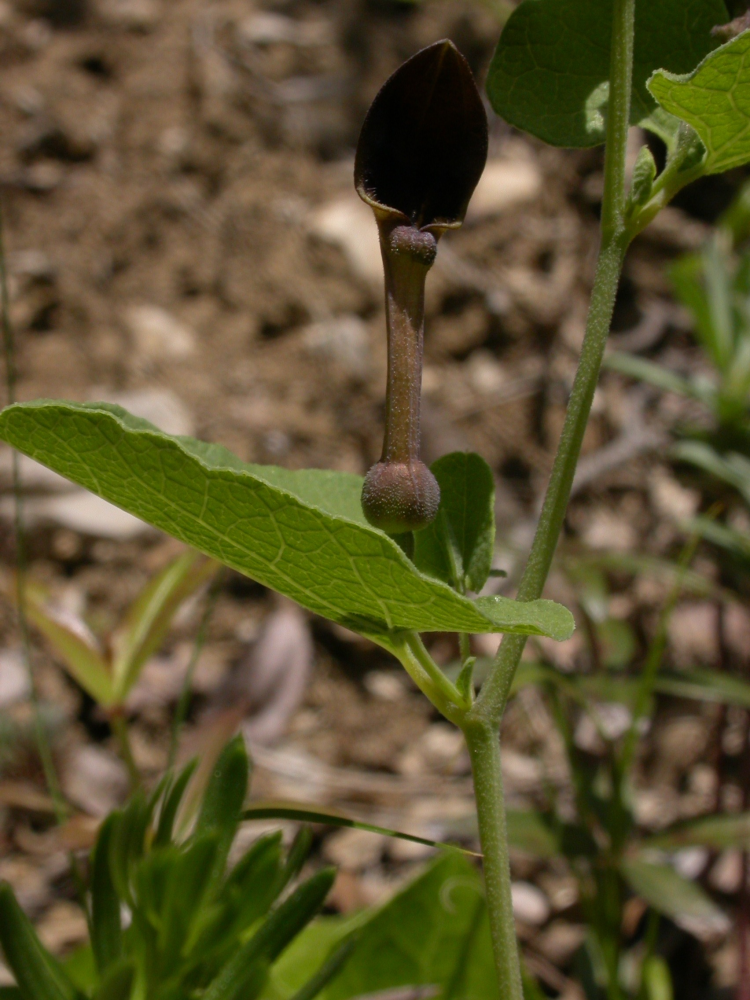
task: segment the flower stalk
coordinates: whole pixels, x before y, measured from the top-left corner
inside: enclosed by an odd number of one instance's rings
[[[362,127],[355,164],[355,186],[361,198],[372,207],[378,224],[384,269],[388,342],[388,370],[385,429],[381,459],[366,475],[362,496],[362,509],[371,524],[395,536],[426,527],[437,515],[441,494],[435,477],[420,459],[420,409],[424,332],[424,298],[426,277],[436,257],[438,240],[446,230],[459,227],[486,160],[488,139],[486,114],[468,65],[449,40],[442,40],[416,54],[391,76],[374,100]]]
[[[379,220],[380,241],[385,275],[386,317],[388,336],[388,369],[385,429],[382,457],[366,476],[362,497],[363,511],[370,522],[388,532],[395,533],[417,530],[434,520],[439,507],[440,491],[436,479],[420,458],[420,411],[424,330],[424,297],[426,277],[436,257],[438,241],[433,233],[403,224],[389,214]]]

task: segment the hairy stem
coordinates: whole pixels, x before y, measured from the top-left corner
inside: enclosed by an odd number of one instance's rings
[[[386,317],[388,336],[388,365],[385,430],[381,462],[409,462],[419,459],[420,433],[420,406],[424,334],[424,301],[426,277],[435,255],[429,247],[426,259],[407,251],[400,245],[393,246],[393,232],[410,234],[406,227],[396,226],[388,220],[380,224],[380,238],[385,277]],[[434,237],[419,233],[432,240],[434,246]]]
[[[584,341],[563,429],[533,544],[518,591],[517,599],[528,601],[541,597],[564,520],[575,472],[604,354],[622,268],[630,237],[625,225],[625,167],[631,91],[635,0],[616,0],[614,15],[610,94],[605,165],[605,185],[602,208],[602,238]],[[475,716],[499,725],[526,639],[522,636],[507,635],[502,643],[492,670],[473,709]]]
[[[518,600],[533,600],[541,597],[561,530],[604,353],[624,259],[631,237],[625,222],[626,197],[625,170],[632,87],[635,0],[614,0],[612,47],[600,250],[584,341],[564,425],[536,534],[518,591]],[[509,857],[500,765],[499,726],[525,644],[525,637],[505,635],[491,672],[473,708],[464,717],[462,725],[471,758],[484,867],[488,911],[500,994],[503,1000],[524,1000],[511,900]]]
[[[522,982],[512,903],[508,845],[498,733],[495,726],[479,719],[465,724],[463,729],[469,751],[474,779],[475,795],[483,857],[483,863],[487,905],[499,991],[502,1000],[523,1000]]]

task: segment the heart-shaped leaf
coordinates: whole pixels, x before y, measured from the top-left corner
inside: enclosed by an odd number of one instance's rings
[[[495,525],[494,504],[494,481],[491,469],[479,455],[472,453],[454,452],[439,459],[430,467],[440,487],[441,501],[437,519],[429,526],[415,534],[414,561],[419,569],[452,585],[462,592],[467,589],[479,592],[489,576],[494,550]]]
[[[494,110],[511,124],[556,146],[592,147],[605,141],[605,117],[609,82],[613,0],[524,0],[511,15],[501,36],[488,76],[488,91]],[[666,69],[674,73],[689,73],[718,43],[709,33],[714,26],[728,20],[724,0],[649,0],[637,3],[631,122],[649,129],[671,144],[679,123],[656,104],[645,83],[656,69]]]
[[[361,476],[318,470],[291,471],[275,467],[245,464],[222,447],[186,438],[171,437],[114,405],[40,401],[8,407],[0,416],[0,438],[73,481],[179,539],[294,600],[310,610],[389,645],[389,633],[404,629],[420,631],[509,632],[544,635],[565,640],[575,626],[570,611],[550,601],[517,602],[504,598],[466,599],[441,582],[422,575],[391,538],[366,522],[360,506]]]
[[[699,135],[707,151],[705,173],[719,173],[750,162],[750,29],[708,55],[694,71],[682,76],[661,70],[653,75],[647,87],[664,110],[690,124]]]

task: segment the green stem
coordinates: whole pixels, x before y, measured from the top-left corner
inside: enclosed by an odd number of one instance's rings
[[[141,776],[134,758],[130,741],[127,722],[121,710],[117,707],[112,710],[109,718],[110,724],[119,745],[122,758],[127,770],[132,791],[137,790],[141,784]]]
[[[499,992],[501,1000],[523,1000],[522,981],[512,904],[509,856],[498,732],[496,727],[480,720],[464,723],[463,729],[471,761],[482,852],[487,905]]]
[[[414,632],[399,633],[396,641],[386,647],[396,656],[419,688],[444,717],[462,728],[464,715],[470,704],[434,661],[425,647],[418,633]]]
[[[623,263],[631,237],[625,223],[626,190],[625,181],[626,152],[630,113],[635,0],[615,0],[610,81],[610,93],[605,164],[605,182],[602,209],[602,237],[584,341],[558,449],[533,544],[518,591],[517,599],[528,601],[541,597],[564,520],[577,464],[603,359]],[[527,637],[506,635],[502,643],[492,670],[474,706],[473,715],[499,725]]]
[[[175,765],[181,732],[188,714],[194,674],[206,640],[209,626],[219,595],[224,578],[223,570],[219,569],[212,582],[207,595],[202,615],[194,643],[189,663],[181,689],[172,724],[167,768],[170,772]]]
[[[607,340],[622,267],[631,236],[626,227],[626,200],[625,167],[631,103],[635,0],[614,0],[604,192],[602,208],[601,244],[585,337],[560,441],[537,530],[517,596],[519,600],[535,600],[542,595],[564,519]],[[525,637],[506,635],[477,701],[461,720],[471,759],[484,866],[487,903],[500,996],[505,1000],[524,1000],[511,900],[509,858],[500,764],[499,727],[515,673],[525,646]]]

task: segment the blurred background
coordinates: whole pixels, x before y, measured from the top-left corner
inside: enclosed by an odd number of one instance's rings
[[[352,190],[353,153],[364,112],[385,78],[417,49],[447,35],[466,55],[482,87],[494,46],[513,4],[498,0],[0,0],[0,170],[12,322],[18,341],[19,397],[115,401],[166,430],[224,444],[246,461],[363,472],[380,456],[385,378],[385,341],[381,269],[374,220]],[[640,726],[634,811],[640,831],[651,832],[697,816],[742,815],[748,807],[750,503],[747,420],[748,381],[729,386],[750,333],[745,174],[741,171],[694,184],[636,241],[629,255],[614,317],[612,345],[619,353],[597,392],[566,530],[547,594],[575,609],[580,627],[571,641],[530,643],[528,658],[572,677],[636,679],[652,654],[667,673]],[[255,794],[350,808],[369,820],[431,837],[474,843],[469,766],[460,735],[440,719],[386,654],[346,630],[304,614],[248,580],[227,571],[207,590],[184,594],[126,699],[133,767],[149,781],[167,766],[172,721],[190,668],[180,756],[210,748],[241,724],[255,754]],[[426,461],[456,449],[481,452],[496,474],[498,535],[496,592],[513,593],[514,575],[528,546],[559,433],[582,339],[596,250],[603,152],[555,150],[517,133],[491,115],[490,158],[462,229],[445,237],[428,282],[423,444]],[[128,775],[108,719],[49,636],[48,618],[96,635],[105,653],[133,600],[182,553],[181,546],[33,464],[23,462],[29,576],[37,593],[31,651],[43,717],[72,819],[57,828],[36,751],[30,692],[11,594],[15,557],[10,451],[0,451],[0,560],[0,869],[54,951],[66,953],[86,937],[85,921],[75,903],[65,851],[90,844],[96,821],[127,794]],[[571,776],[578,765],[597,771],[633,718],[625,687],[598,687],[599,725],[572,703],[564,705],[573,735],[562,733],[545,685],[527,684],[513,700],[504,725],[507,791],[513,808],[548,807],[550,787],[562,816],[575,813]],[[661,930],[679,998],[739,995],[749,908],[746,884],[749,825],[739,840],[669,855],[678,872],[701,883],[718,907],[704,923],[665,916]],[[515,903],[530,966],[550,996],[581,997],[574,963],[587,934],[578,881],[564,858],[514,853]],[[341,867],[333,902],[343,913],[381,900],[415,871],[430,849],[355,831],[319,832],[319,851]],[[636,895],[623,902],[623,935],[638,941],[645,908]],[[434,657],[449,670],[458,653],[449,637],[431,636]],[[736,354],[717,358],[710,339],[728,326]],[[721,406],[692,388],[724,386]],[[477,639],[479,661],[495,652],[497,639]],[[646,137],[634,129],[632,160]]]

